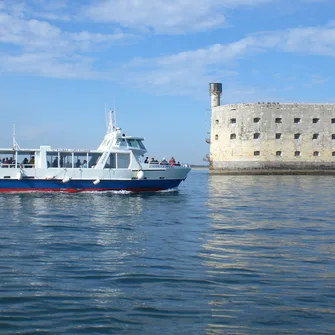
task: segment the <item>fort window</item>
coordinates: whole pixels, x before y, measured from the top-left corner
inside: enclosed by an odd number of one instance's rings
[[[335,140],[335,134],[332,134],[331,136],[332,140]]]
[[[314,123],[318,123],[319,122],[319,118],[313,118],[312,122]]]
[[[314,133],[312,138],[313,140],[318,139],[319,135],[320,134],[315,133],[315,135]]]
[[[236,139],[236,134],[234,133],[230,135],[230,138],[231,140]]]
[[[254,123],[259,123],[260,119],[259,117],[255,118],[253,120]]]
[[[232,118],[231,120],[230,118],[230,123],[234,124],[235,122],[236,124],[236,118]]]
[[[294,118],[294,123],[300,123],[301,122],[301,118]]]
[[[215,138],[216,141],[217,139],[218,141],[219,137],[216,133]]]
[[[335,118],[332,118],[331,120],[331,124],[332,122],[334,125],[335,121]]]
[[[260,151],[254,151],[254,156],[260,156]]]
[[[275,118],[275,123],[282,123],[282,118]]]
[[[301,155],[300,151],[295,151],[295,157],[299,157]]]
[[[254,139],[259,139],[260,135],[260,133],[254,133]]]
[[[282,156],[282,152],[280,151],[276,151],[276,156]]]
[[[217,118],[215,121],[216,125],[220,124],[219,123],[219,120]]]
[[[313,154],[313,156],[320,156],[320,155],[319,151],[314,151]]]
[[[333,151],[332,154],[332,156],[335,156],[335,151]]]
[[[275,137],[276,139],[280,139],[282,134],[280,133],[276,133]]]
[[[295,135],[294,133],[294,139],[299,139],[301,135],[300,133],[296,133]]]

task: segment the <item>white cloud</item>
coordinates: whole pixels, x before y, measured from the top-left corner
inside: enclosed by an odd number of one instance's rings
[[[103,43],[107,44],[113,41],[122,39],[127,37],[127,35],[119,32],[112,34],[91,33],[84,31],[78,33],[66,32],[55,26],[45,21],[41,21],[34,19],[24,19],[0,13],[0,42],[18,45],[30,50],[52,50],[57,49],[57,51],[67,52],[80,49],[86,49],[95,45]]]
[[[100,0],[99,2],[94,1],[91,6],[84,8],[82,14],[85,17],[98,21],[119,24],[122,26],[138,29],[146,29],[153,30],[157,33],[177,34],[191,32],[204,31],[221,26],[225,23],[224,9],[228,7],[234,7],[246,5],[251,6],[273,1],[275,0],[171,0]]]
[[[71,21],[71,19],[72,19],[70,15],[57,14],[50,12],[35,12],[34,15],[36,17],[44,19],[51,21]]]
[[[105,69],[104,73],[96,72],[94,68],[96,63],[89,52],[111,45],[115,41],[122,40],[130,36],[119,30],[108,34],[85,31],[73,32],[63,30],[58,26],[44,20],[38,20],[35,16],[31,17],[32,9],[28,9],[25,2],[5,0],[0,3],[0,42],[10,46],[6,53],[0,54],[0,72],[19,72],[59,78],[81,78],[108,79],[113,71],[114,77],[126,78],[126,84],[157,89],[161,92],[177,94],[195,94],[203,89],[204,85],[211,81],[221,80],[226,77],[233,78],[238,74],[238,64],[241,59],[258,53],[273,52],[286,52],[330,56],[335,56],[335,26],[303,27],[280,31],[270,31],[250,35],[231,43],[217,43],[204,48],[185,51],[160,57],[146,58],[135,58],[118,69]],[[184,32],[195,30],[205,30],[224,23],[222,8],[253,5],[268,2],[273,0],[178,0],[165,1],[161,0],[106,0],[95,3],[95,7],[86,7],[86,15],[97,20],[113,22],[126,26],[153,29],[157,32]],[[62,11],[74,3],[64,0],[31,0],[34,5],[46,15],[52,9],[56,20],[58,16],[68,14]]]
[[[109,47],[113,42],[125,39],[130,36],[119,30],[109,34],[95,33],[91,33],[87,31],[73,32],[64,31],[58,27],[48,22],[25,17],[25,11],[24,7],[20,6],[20,12],[16,8],[13,15],[13,7],[7,6],[7,12],[0,9],[0,43],[6,45],[6,54],[3,52],[0,56],[0,72],[18,72],[27,73],[44,76],[63,78],[96,78],[100,76],[101,80],[105,78],[105,74],[95,72],[92,70],[94,62],[92,58],[84,56],[87,52],[94,51],[98,48],[104,47]]]
[[[305,28],[298,28],[277,32],[266,32],[250,35],[238,41],[228,44],[217,44],[201,49],[182,52],[172,55],[150,59],[135,59],[129,63],[122,71],[130,73],[126,77],[131,78],[128,83],[140,87],[150,87],[155,88],[159,92],[178,94],[193,93],[203,88],[208,82],[221,80],[226,77],[234,77],[237,73],[235,69],[239,60],[250,55],[255,55],[259,53],[272,52],[285,52],[293,53],[310,54],[322,56],[335,56],[335,28],[329,27],[310,27]],[[247,89],[250,93],[253,90]]]
[[[92,79],[103,79],[103,75],[92,70],[92,64],[93,60],[87,57],[78,56],[78,55],[66,57],[62,57],[49,53],[24,53],[16,56],[0,55],[0,72],[19,73],[23,73],[32,74],[36,76],[57,78]]]
[[[68,1],[66,0],[31,0],[33,4],[40,7],[45,9],[54,11],[55,10],[59,10],[64,9],[68,7]]]

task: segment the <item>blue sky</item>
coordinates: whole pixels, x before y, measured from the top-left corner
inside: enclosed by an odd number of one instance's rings
[[[200,165],[210,148],[205,142],[210,126],[210,102],[208,91],[208,82],[223,82],[222,103],[264,102],[335,102],[335,1],[329,0],[81,0],[0,0],[0,108],[1,114],[0,147],[11,147],[12,122],[16,123],[17,139],[21,147],[38,147],[46,144],[58,148],[97,148],[105,132],[105,108],[113,107],[115,102],[117,123],[127,134],[145,137],[148,154],[158,158],[174,156],[181,161]]]

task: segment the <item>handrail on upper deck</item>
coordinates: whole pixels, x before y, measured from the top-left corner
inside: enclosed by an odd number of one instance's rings
[[[17,163],[17,165],[14,163],[0,163],[0,168],[34,168],[35,166],[35,164],[25,164]]]

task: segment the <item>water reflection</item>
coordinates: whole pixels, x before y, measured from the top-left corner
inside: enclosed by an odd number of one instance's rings
[[[335,299],[334,291],[335,273],[334,247],[333,178],[323,177],[255,177],[209,176],[204,172],[193,171],[177,192],[158,194],[38,194],[0,195],[0,292],[2,298],[0,302],[2,329],[9,335],[21,332],[32,333],[37,328],[51,334],[111,333],[138,334],[162,333],[177,334],[310,334],[325,333],[333,326]]]
[[[323,310],[325,301],[324,294],[331,294],[331,283],[335,278],[335,268],[329,264],[335,264],[333,237],[335,232],[333,223],[335,219],[332,209],[334,177],[296,176],[210,176],[208,184],[209,191],[208,203],[211,226],[202,256],[209,276],[214,283],[211,304],[213,323],[208,325],[208,333],[243,334],[262,334],[275,333],[295,334],[299,325],[306,325],[306,319],[314,313],[321,315],[326,322],[330,322],[330,315],[334,315],[334,310]]]

